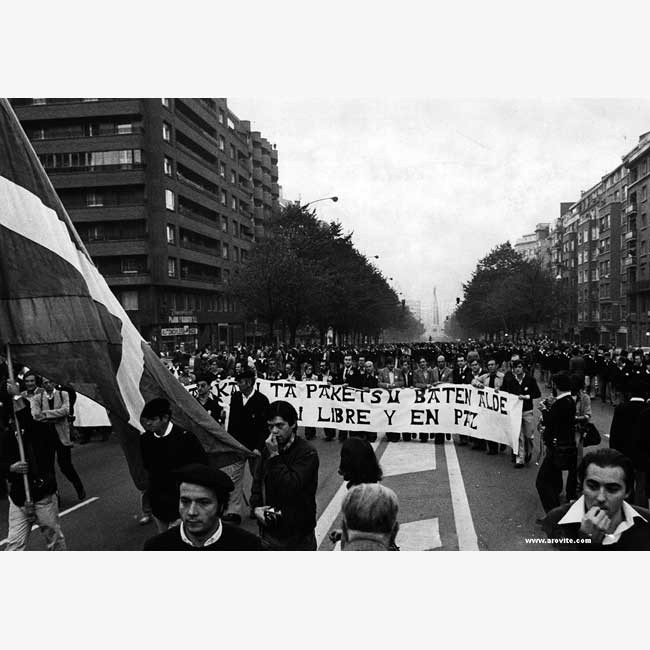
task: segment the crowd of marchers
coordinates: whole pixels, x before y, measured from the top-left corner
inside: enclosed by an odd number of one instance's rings
[[[216,470],[195,437],[172,422],[170,404],[162,398],[146,404],[141,416],[141,451],[149,479],[143,521],[154,519],[159,533],[145,544],[146,550],[316,550],[316,506],[319,460],[313,441],[317,430],[305,427],[299,436],[297,411],[287,402],[271,402],[254,387],[258,378],[302,381],[312,379],[358,388],[422,388],[444,383],[471,384],[517,395],[523,405],[517,454],[509,452],[514,469],[528,467],[537,446],[540,464],[535,484],[545,514],[538,522],[558,547],[575,550],[650,550],[650,513],[647,508],[650,465],[650,371],[644,350],[614,350],[605,346],[578,346],[542,338],[511,342],[461,341],[440,343],[376,344],[364,346],[267,346],[251,349],[242,346],[216,351],[207,348],[190,355],[179,349],[164,359],[183,384],[197,386],[197,399],[215,419],[224,421],[222,408],[210,391],[215,382],[232,376],[238,387],[230,401],[227,431],[252,452],[252,456]],[[396,550],[399,496],[381,484],[382,471],[371,445],[382,432],[324,429],[324,441],[340,440],[340,471],[349,489],[342,509],[340,527],[333,534],[344,550]],[[16,465],[14,448],[3,454],[1,468],[10,480],[10,537],[22,506],[18,494],[24,475],[33,480],[34,465]],[[439,433],[418,435],[418,441],[467,446],[491,455],[504,454],[506,447],[483,439]],[[607,449],[590,421],[592,397],[615,405]],[[7,397],[21,404],[26,422],[38,419],[27,387],[7,383]],[[388,443],[412,443],[413,433],[385,433]],[[258,522],[257,535],[244,529],[241,523],[246,516]],[[251,493],[244,495],[245,471],[252,475]],[[47,538],[52,523],[51,519],[38,522]],[[543,400],[539,383],[552,394]],[[43,463],[53,471],[53,455]],[[54,497],[56,485],[48,488]]]

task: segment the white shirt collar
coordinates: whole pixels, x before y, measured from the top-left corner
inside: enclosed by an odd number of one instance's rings
[[[644,517],[631,507],[627,502],[623,501],[622,509],[624,518],[614,532],[610,534],[606,534],[601,545],[610,545],[618,542],[623,533],[634,525],[634,518],[638,517],[644,521],[648,521]],[[569,509],[558,523],[559,524],[581,523],[583,518],[586,513],[584,496],[581,496]]]
[[[567,396],[571,396],[571,392],[570,391],[566,391],[566,392],[559,393],[556,397],[556,400],[558,400]]]
[[[173,424],[171,420],[170,420],[167,427],[165,431],[162,435],[158,435],[157,433],[154,433],[154,436],[158,438],[163,438],[169,435],[173,427]]]
[[[180,525],[180,534],[183,541],[187,544],[191,546],[199,548],[209,546],[215,543],[219,540],[221,536],[223,531],[223,527],[220,519],[219,521],[219,525],[217,529],[214,534],[205,541],[202,546],[197,546],[189,539],[184,530],[184,525],[182,522]]]
[[[254,388],[249,394],[247,397],[242,391],[242,399],[243,405],[246,405],[249,400],[253,395],[255,391]]]
[[[645,400],[643,398],[639,397],[633,397],[628,401],[633,402],[645,402]]]

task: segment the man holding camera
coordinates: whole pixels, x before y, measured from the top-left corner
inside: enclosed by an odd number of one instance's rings
[[[309,442],[297,436],[298,417],[295,408],[285,401],[277,401],[270,404],[267,416],[269,434],[256,471],[252,489],[251,506],[259,523],[263,550],[316,550],[315,528],[316,524],[316,496],[319,461],[317,452]]]

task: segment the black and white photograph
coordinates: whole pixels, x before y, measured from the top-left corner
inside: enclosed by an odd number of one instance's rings
[[[532,617],[551,593],[585,604],[588,579],[598,582],[598,598],[607,599],[606,575],[635,574],[650,546],[650,95],[630,65],[640,48],[607,45],[608,24],[588,23],[588,5],[565,21],[549,8],[502,4],[425,11],[407,1],[403,7],[297,4],[219,13],[191,3],[155,17],[133,8],[143,27],[111,15],[104,25],[73,22],[80,39],[73,57],[65,44],[72,22],[53,41],[49,53],[24,54],[0,96],[0,574],[22,591],[8,602],[20,610],[25,586],[39,575],[65,583],[58,605],[86,612],[97,590],[125,611],[135,646],[169,614],[139,605],[160,598],[181,617],[202,616],[223,604],[246,618],[221,617],[226,643],[278,643],[287,650],[318,638],[317,613],[337,638],[352,629],[349,645],[377,643],[430,647],[421,626],[456,626],[462,636],[518,620],[528,598]],[[217,640],[177,627],[167,637],[168,646]],[[34,41],[56,35],[50,6],[34,27]],[[279,599],[294,601],[301,627],[283,639],[289,622]],[[366,619],[368,639],[352,612],[357,600]],[[182,554],[178,551],[228,551],[227,555]],[[337,607],[350,607],[337,631]],[[122,622],[104,640],[117,644]],[[395,624],[416,625],[412,638]],[[526,641],[517,630],[507,643]],[[81,589],[96,571],[93,589]]]

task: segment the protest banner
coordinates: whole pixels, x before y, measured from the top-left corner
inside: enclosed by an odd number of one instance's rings
[[[255,387],[271,401],[282,400],[289,402],[297,409],[300,426],[339,428],[352,431],[452,433],[465,435],[509,445],[517,452],[522,413],[522,403],[518,396],[488,388],[479,388],[469,385],[442,384],[428,389],[370,389],[366,390],[314,381],[305,382],[257,380]],[[213,393],[227,411],[232,392],[238,390],[234,380],[224,380],[213,385]]]

